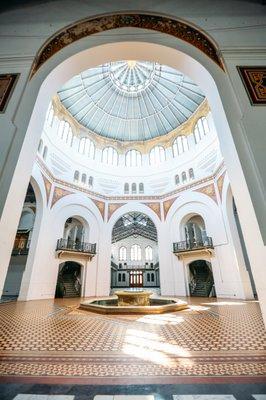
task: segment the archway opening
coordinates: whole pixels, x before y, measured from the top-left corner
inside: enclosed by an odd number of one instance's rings
[[[2,301],[7,301],[16,300],[19,295],[23,275],[26,265],[28,254],[29,252],[36,214],[36,197],[32,185],[29,184],[25,198],[23,207],[14,242],[11,256],[3,290]]]
[[[207,238],[205,223],[203,219],[200,215],[194,215],[187,221],[184,228],[186,241],[191,248],[198,247],[203,247],[206,242]]]
[[[189,264],[188,269],[189,267],[188,275],[189,273],[189,288],[190,296],[197,297],[216,297],[215,291],[214,280],[213,276],[211,263],[207,261],[203,260],[195,260]]]
[[[60,264],[58,274],[55,294],[55,298],[69,298],[80,297],[81,295],[82,286],[81,281],[81,277],[82,269],[80,264],[76,262],[71,261],[67,261]]]
[[[64,239],[66,248],[74,250],[81,250],[84,242],[84,238],[85,230],[84,226],[81,220],[80,220],[76,217],[71,217],[66,220],[64,228]]]
[[[152,220],[146,214],[139,212],[129,212],[118,219],[113,228],[112,233],[111,266],[111,292],[118,288],[125,288],[134,290],[136,288],[148,288],[158,292],[160,288],[159,267],[158,247],[157,230]]]

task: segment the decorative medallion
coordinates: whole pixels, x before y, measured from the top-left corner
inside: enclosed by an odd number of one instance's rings
[[[208,196],[217,203],[217,198],[216,196],[214,184],[210,184],[208,185],[203,187],[197,190],[196,191],[204,194]]]
[[[54,188],[53,196],[51,205],[51,209],[57,201],[64,197],[68,195],[73,194],[73,192],[68,191],[64,189],[57,187]]]
[[[226,173],[226,171],[224,171],[222,175],[218,177],[220,178],[217,179],[217,185],[221,201],[222,199],[222,193],[224,180]]]
[[[42,174],[42,175],[44,182],[46,194],[47,201],[47,205],[48,205],[51,191],[52,185],[52,184],[46,177],[46,176]]]
[[[166,220],[167,215],[172,205],[178,197],[173,197],[175,198],[172,198],[163,202],[164,216],[164,220]]]
[[[142,203],[144,204],[150,208],[151,210],[155,212],[155,213],[159,218],[161,221],[161,214],[160,203],[158,202],[154,203],[150,202],[148,203]]]
[[[254,105],[266,105],[266,66],[249,67],[249,66],[245,67],[241,66],[242,67],[237,67],[243,83],[251,104]]]
[[[204,33],[182,21],[158,15],[140,14],[123,14],[105,15],[83,20],[60,30],[45,43],[37,55],[32,67],[31,73],[31,77],[35,74],[42,65],[60,50],[82,38],[98,33],[114,29],[129,27],[147,29],[168,34],[184,41],[199,49],[223,69],[223,65],[221,59],[218,54],[218,49],[214,44]]]
[[[105,202],[104,202],[90,198],[97,207],[99,210],[104,221],[105,207]]]
[[[124,203],[109,203],[108,206],[108,222],[114,212],[122,206],[126,204]]]
[[[0,111],[2,114],[5,110],[7,106],[9,100],[18,78],[19,74],[1,74],[0,77]]]

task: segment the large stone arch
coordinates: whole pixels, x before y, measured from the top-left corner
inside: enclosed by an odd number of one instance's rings
[[[0,210],[2,214],[0,232],[4,232],[4,227],[7,221],[11,226],[17,224],[23,201],[21,195],[25,191],[33,165],[48,104],[52,95],[67,79],[85,69],[109,61],[115,61],[121,59],[144,59],[148,61],[155,61],[166,64],[185,73],[201,87],[207,96],[210,105],[221,144],[221,148],[229,174],[239,212],[241,223],[246,233],[249,255],[259,283],[258,290],[263,298],[265,279],[262,278],[264,249],[262,234],[266,237],[266,215],[264,211],[265,201],[263,190],[259,190],[261,179],[258,170],[255,165],[251,147],[247,145],[246,133],[242,123],[242,114],[229,77],[212,59],[197,48],[185,41],[168,34],[167,30],[151,37],[148,42],[144,36],[136,40],[135,34],[139,28],[130,28],[127,35],[123,35],[126,28],[113,30],[112,35],[107,37],[101,32],[76,41],[50,57],[27,84],[21,99],[20,105],[12,122],[13,126],[9,127],[15,135],[12,145],[7,151],[6,161],[7,167],[1,177],[2,198],[0,204]],[[8,246],[0,249],[1,253],[11,253],[13,237],[9,238]],[[1,273],[1,287],[6,271],[6,260],[3,260],[3,267]],[[253,207],[243,171],[248,178],[249,189],[253,194],[252,198],[255,209]],[[10,215],[10,203],[15,203],[15,211]],[[254,250],[254,231],[258,245]],[[254,229],[251,235],[249,231],[251,222]],[[255,210],[260,218],[256,219]],[[239,156],[243,162],[241,167]]]

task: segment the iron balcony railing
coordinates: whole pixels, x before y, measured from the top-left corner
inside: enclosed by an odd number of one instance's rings
[[[207,237],[202,240],[194,241],[189,241],[187,240],[173,243],[173,252],[176,253],[187,251],[191,251],[199,249],[209,248],[213,248],[213,242],[211,237]]]
[[[96,254],[96,243],[78,242],[72,240],[66,239],[62,239],[62,238],[57,240],[57,244],[56,251],[62,250],[73,251],[83,253]]]
[[[12,252],[12,256],[23,255],[28,255],[30,244],[30,240],[28,239],[23,239],[21,238],[17,239],[16,237]]]

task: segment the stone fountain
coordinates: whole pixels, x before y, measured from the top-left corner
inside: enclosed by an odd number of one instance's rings
[[[116,297],[100,298],[93,300],[88,300],[81,303],[79,309],[105,314],[159,314],[167,312],[181,311],[189,307],[186,302],[178,299],[155,296],[151,296],[154,292],[143,290],[134,291],[124,290],[114,292]]]
[[[122,291],[116,291],[115,294],[118,298],[118,306],[150,306],[150,297],[153,293],[154,292],[141,290],[135,291],[130,291],[124,290]]]

